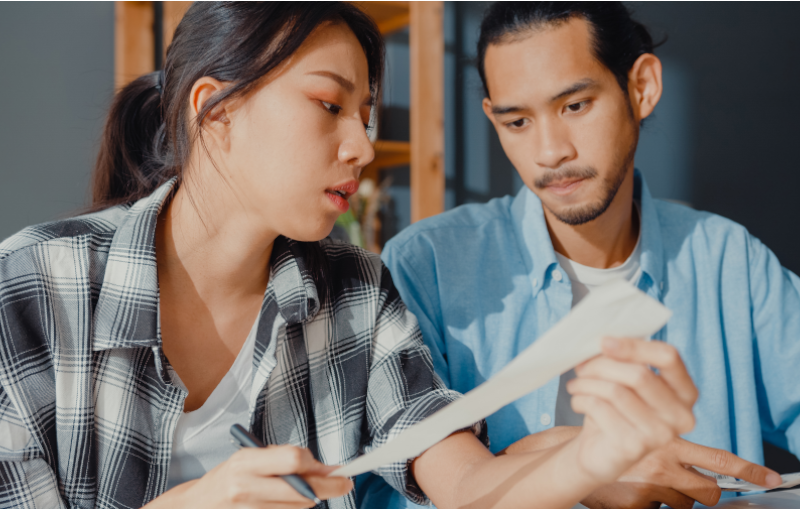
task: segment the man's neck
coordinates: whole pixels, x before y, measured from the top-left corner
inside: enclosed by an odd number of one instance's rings
[[[608,209],[598,217],[584,224],[575,226],[566,224],[558,219],[545,207],[544,213],[550,235],[555,251],[582,265],[597,268],[613,268],[624,263],[635,249],[639,234],[639,218],[634,209],[633,197],[634,179],[631,170],[623,182]]]

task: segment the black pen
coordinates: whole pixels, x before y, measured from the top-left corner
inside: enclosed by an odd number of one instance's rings
[[[292,474],[288,475],[283,475],[279,476],[301,495],[313,501],[317,505],[322,503],[308,483],[301,477],[297,475]],[[251,447],[258,448],[265,446],[260,440],[247,431],[244,427],[238,424],[234,424],[230,429],[230,433],[242,447]]]

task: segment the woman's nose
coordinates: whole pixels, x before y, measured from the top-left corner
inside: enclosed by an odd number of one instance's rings
[[[374,148],[367,135],[367,133],[360,119],[347,123],[352,125],[348,126],[347,133],[339,147],[338,157],[340,162],[362,168],[371,162],[375,156]]]

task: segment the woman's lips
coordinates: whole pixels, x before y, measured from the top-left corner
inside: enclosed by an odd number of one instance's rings
[[[325,192],[328,197],[342,213],[347,212],[349,205],[348,199],[358,191],[360,181],[353,179],[341,183],[331,188],[326,189]]]
[[[325,193],[327,196],[342,213],[347,212],[350,205],[348,201],[343,197],[331,191],[326,191]]]
[[[549,184],[547,187],[548,190],[554,194],[561,196],[567,195],[571,193],[578,188],[584,179],[571,179]]]

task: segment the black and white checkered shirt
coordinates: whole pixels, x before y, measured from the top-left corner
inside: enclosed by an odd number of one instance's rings
[[[154,237],[158,213],[174,185],[171,181],[143,200],[84,216],[28,228],[0,244],[0,507],[51,508],[62,507],[138,508],[162,493],[166,488],[174,430],[187,394],[172,382],[161,346],[158,315],[159,298]],[[254,355],[253,385],[249,398],[252,432],[266,443],[305,446],[325,464],[343,464],[381,444],[458,397],[435,376],[415,319],[403,304],[380,258],[350,245],[328,241],[322,243],[330,265],[330,297],[321,305],[300,244],[281,237],[274,243],[271,279],[262,305]],[[383,467],[379,472],[391,485],[418,503],[426,500],[404,462]],[[354,508],[353,493],[326,503],[330,508]],[[485,441],[485,426],[479,423],[474,430]]]

